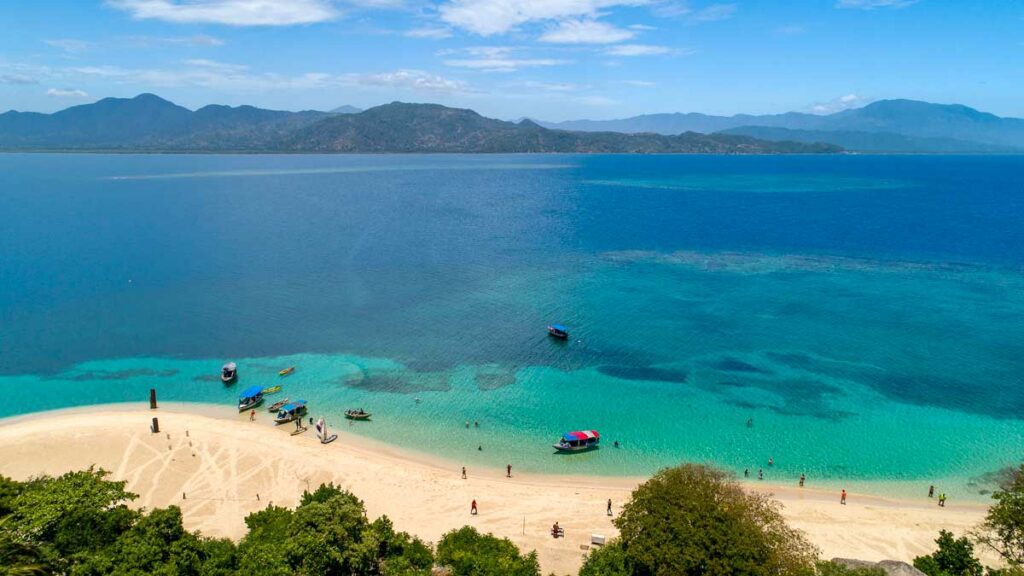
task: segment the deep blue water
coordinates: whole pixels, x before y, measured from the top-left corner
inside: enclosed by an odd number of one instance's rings
[[[824,478],[898,479],[969,478],[1020,460],[1024,437],[1024,158],[1009,156],[173,156],[0,154],[0,387],[15,412],[140,398],[154,384],[169,398],[230,403],[235,392],[208,380],[228,358],[240,361],[243,382],[276,382],[276,369],[295,362],[301,369],[286,384],[331,415],[353,402],[376,406],[381,416],[358,431],[416,449],[491,464],[514,455],[526,470],[641,473],[683,459],[709,460],[729,467],[756,466],[772,454],[781,477],[808,471]],[[545,446],[565,428],[596,427],[631,447],[570,460],[552,458]],[[487,450],[480,454],[460,423],[484,418]],[[572,326],[573,340],[561,345],[543,334],[553,320]]]

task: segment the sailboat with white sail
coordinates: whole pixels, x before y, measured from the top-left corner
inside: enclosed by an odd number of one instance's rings
[[[317,436],[320,440],[322,444],[327,444],[333,441],[337,438],[337,434],[328,434],[326,422],[324,418],[320,417],[315,426]]]

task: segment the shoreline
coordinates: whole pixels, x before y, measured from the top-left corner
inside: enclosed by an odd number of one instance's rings
[[[244,516],[273,502],[294,507],[303,490],[331,481],[363,499],[372,518],[386,513],[398,528],[435,543],[442,533],[467,524],[510,539],[525,550],[537,549],[544,572],[571,573],[578,569],[591,533],[612,537],[616,532],[604,510],[609,497],[617,510],[643,478],[516,473],[506,479],[504,469],[468,469],[468,479],[462,480],[458,463],[381,443],[330,424],[339,438],[330,445],[320,446],[312,430],[292,438],[290,424],[277,431],[265,410],[258,410],[256,423],[248,422],[248,414],[209,404],[165,403],[156,411],[135,403],[80,407],[0,419],[0,473],[20,479],[43,473],[54,475],[95,464],[110,471],[113,478],[127,480],[129,489],[141,495],[136,505],[148,508],[181,505],[187,528],[209,535],[239,538],[244,534]],[[834,490],[745,482],[744,487],[771,495],[783,505],[783,513],[794,528],[803,529],[825,558],[840,556],[870,560],[893,559],[907,561],[931,550],[940,527],[961,533],[983,519],[985,505],[955,501],[940,509],[933,501],[902,500],[850,491],[848,506],[840,506]],[[553,541],[546,530],[557,519],[570,537]],[[160,417],[161,434],[151,434],[148,427],[152,416]],[[470,517],[467,504],[477,498],[482,514]]]

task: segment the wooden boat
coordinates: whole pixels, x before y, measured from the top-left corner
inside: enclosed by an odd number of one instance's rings
[[[221,378],[222,382],[226,384],[230,384],[234,382],[237,378],[237,365],[233,362],[229,362],[222,367]]]
[[[344,413],[346,418],[352,420],[369,420],[372,414],[364,411],[361,408],[357,410],[348,410]]]
[[[282,387],[278,385],[263,389],[263,393],[266,394],[273,394],[279,392],[280,392]]]
[[[285,399],[280,401],[273,404],[268,408],[268,412],[276,413],[278,411],[284,406],[289,403],[289,399]]]
[[[239,413],[259,406],[264,400],[262,387],[256,386],[251,386],[243,391],[238,398],[238,405]]]
[[[594,449],[598,447],[600,442],[600,435],[598,431],[594,430],[589,430],[585,431],[576,431],[564,433],[558,443],[552,446],[559,452],[579,452]]]
[[[569,336],[568,328],[561,324],[552,324],[547,327],[548,334],[553,337],[564,340],[568,340]]]
[[[280,371],[279,372],[279,376],[286,376],[291,374],[295,372],[296,368],[296,367],[292,366],[287,368]]]
[[[280,408],[277,414],[274,418],[275,423],[280,424],[290,422],[300,418],[307,413],[306,400],[296,400],[298,401],[288,403]]]

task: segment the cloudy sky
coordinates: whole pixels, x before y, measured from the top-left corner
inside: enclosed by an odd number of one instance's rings
[[[720,114],[804,111],[823,113],[897,97],[966,104],[1002,115],[1024,116],[1024,3],[1017,0],[800,0],[787,1],[617,0],[7,0],[0,4],[0,109],[51,111],[105,97],[152,92],[191,108],[214,103],[288,109],[330,109],[344,104],[366,107],[394,100],[430,102],[473,108],[487,115],[510,119],[526,116],[544,119],[611,118],[652,112],[695,111]]]

